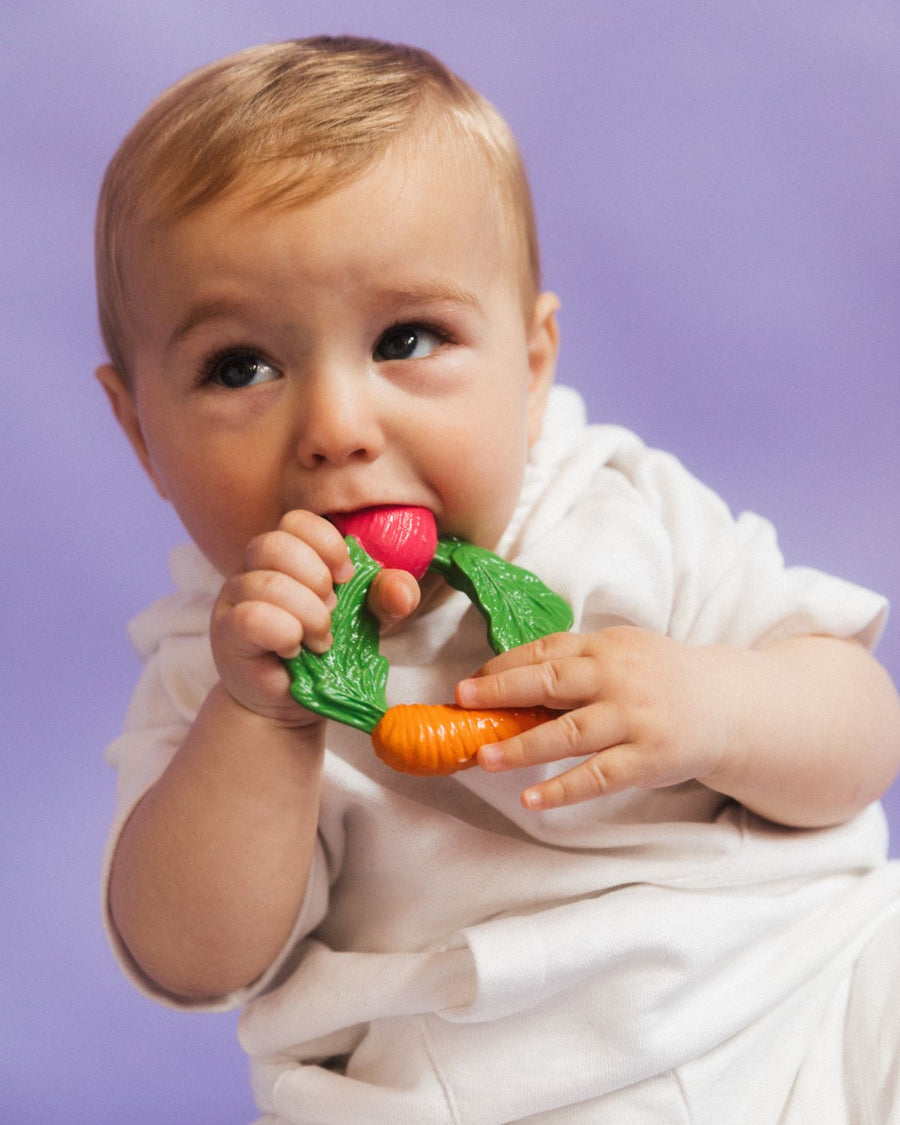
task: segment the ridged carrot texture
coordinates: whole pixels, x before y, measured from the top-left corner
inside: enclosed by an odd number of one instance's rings
[[[555,713],[542,707],[476,710],[461,708],[453,704],[399,704],[388,709],[374,728],[371,737],[376,754],[387,765],[399,771],[421,776],[446,775],[474,766],[478,748],[523,732],[553,718]]]

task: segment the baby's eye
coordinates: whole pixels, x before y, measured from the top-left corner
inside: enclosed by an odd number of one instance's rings
[[[442,336],[435,330],[412,324],[405,324],[392,327],[381,336],[374,350],[374,358],[379,361],[388,361],[424,358],[437,351],[444,342]]]
[[[257,353],[250,351],[229,351],[212,356],[204,368],[204,381],[230,389],[241,389],[280,378],[280,373]]]

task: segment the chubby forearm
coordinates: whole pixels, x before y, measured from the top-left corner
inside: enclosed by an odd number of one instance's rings
[[[700,779],[704,784],[737,800],[759,815],[789,826],[820,827],[844,821],[881,796],[893,780],[900,765],[900,702],[891,680],[879,663],[857,642],[821,636],[786,639],[755,650],[714,650],[709,687],[718,693],[725,749],[712,772]]]
[[[204,998],[224,994],[250,983],[266,969],[286,941],[301,903],[315,841],[323,744],[322,722],[293,729],[246,710],[218,685],[207,699],[181,748],[161,778],[144,796],[125,825],[113,860],[110,890],[111,913],[119,934],[143,972],[161,988],[186,998]]]

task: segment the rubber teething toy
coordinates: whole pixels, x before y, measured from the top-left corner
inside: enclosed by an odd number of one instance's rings
[[[369,586],[381,567],[406,569],[419,580],[428,570],[440,574],[448,584],[466,594],[486,620],[489,645],[498,653],[548,634],[570,628],[573,620],[569,606],[530,572],[504,560],[492,552],[451,536],[437,536],[433,514],[426,508],[381,506],[331,518],[345,537],[355,569],[352,579],[336,588],[337,605],[332,614],[333,646],[322,655],[302,649],[299,655],[287,661],[293,698],[307,709],[370,733],[377,756],[394,769],[420,775],[447,774],[473,766],[479,746],[500,740],[552,718],[556,713],[541,707],[482,710],[467,709],[451,704],[398,704],[388,709],[385,694],[389,665],[378,649],[379,625],[366,604]]]

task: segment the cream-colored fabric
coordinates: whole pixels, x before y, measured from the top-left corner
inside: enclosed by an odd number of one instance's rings
[[[449,778],[418,779],[394,773],[375,759],[365,735],[334,724],[329,733],[317,851],[302,916],[276,965],[252,988],[216,1006],[243,1006],[239,1034],[248,1054],[259,1107],[270,1123],[454,1122],[775,1122],[795,1104],[819,1060],[841,1073],[841,1036],[822,1037],[846,999],[854,963],[900,897],[900,867],[886,863],[886,823],[877,805],[844,827],[807,833],[778,828],[694,782],[534,815],[518,803],[524,785],[559,768],[551,766],[497,776],[473,769]],[[628,622],[689,642],[745,644],[813,631],[876,641],[886,612],[882,598],[810,569],[785,567],[770,524],[748,513],[734,520],[723,503],[666,454],[647,450],[635,436],[615,426],[587,426],[576,394],[555,389],[543,438],[534,449],[521,502],[499,549],[570,600],[580,632]],[[134,803],[164,768],[215,677],[205,632],[218,577],[190,546],[175,558],[176,591],[137,619],[132,637],[147,666],[121,737],[108,750],[120,777],[120,799],[107,854]],[[389,701],[449,700],[455,681],[489,657],[482,619],[458,593],[382,643],[391,666]],[[110,925],[111,940],[137,986],[154,993],[128,960]]]

